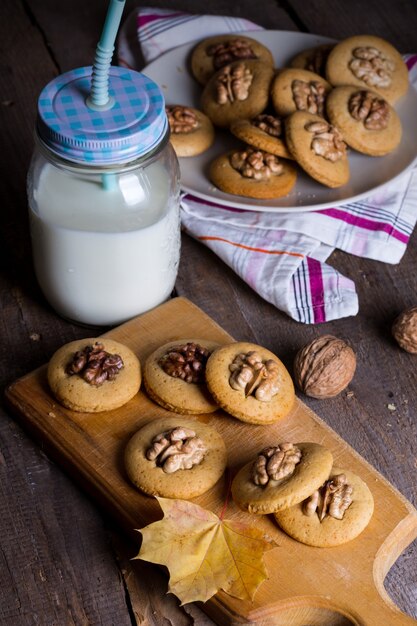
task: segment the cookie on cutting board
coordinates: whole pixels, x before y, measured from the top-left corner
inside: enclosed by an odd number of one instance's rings
[[[137,357],[127,346],[106,337],[88,338],[67,343],[55,352],[48,363],[47,372],[47,377],[49,385],[53,394],[62,405],[72,410],[82,412],[98,412],[118,408],[127,402],[138,392],[141,382],[141,366]]]
[[[290,374],[278,357],[264,347],[249,342],[235,342],[219,348],[212,353],[207,362],[206,369],[206,380],[208,388],[213,397],[220,407],[231,415],[244,422],[255,424],[270,424],[286,417],[293,407],[295,400],[294,386]]]
[[[374,502],[372,494],[365,482],[358,476],[349,470],[333,467],[329,478],[324,485],[306,500],[284,510],[274,513],[274,517],[281,529],[294,539],[308,545],[318,547],[334,547],[345,543],[354,539],[366,528],[370,521],[374,510]]]
[[[220,345],[213,341],[202,339],[188,338],[175,340],[165,343],[153,352],[146,360],[144,367],[144,386],[150,398],[163,407],[171,411],[182,414],[198,414],[214,412],[218,408],[216,403],[208,391],[204,375],[207,360],[212,351]]]
[[[239,470],[232,483],[232,497],[239,507],[251,513],[262,514],[272,513],[292,506],[308,497],[314,490],[319,488],[329,476],[333,463],[333,457],[330,451],[322,445],[310,442],[293,444],[287,442],[276,445],[271,445],[260,452],[254,460],[248,463]]]
[[[124,458],[125,468],[130,481],[139,489],[148,495],[184,499],[189,499],[200,495],[208,490],[220,479],[226,467],[227,455],[224,440],[218,432],[208,425],[196,420],[187,419],[181,416],[154,419],[139,429],[130,439],[125,449]]]

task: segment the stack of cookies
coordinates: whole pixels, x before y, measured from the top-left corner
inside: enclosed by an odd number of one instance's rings
[[[331,547],[343,544],[357,537],[367,526],[373,514],[374,504],[372,494],[364,481],[352,472],[334,466],[332,453],[322,445],[310,442],[294,443],[285,442],[267,447],[260,452],[254,460],[244,466],[236,475],[232,484],[232,494],[235,501],[242,509],[255,514],[273,514],[276,521],[283,531],[293,538],[305,544],[317,547]]]
[[[226,193],[256,198],[271,199],[286,196],[296,183],[298,167],[320,183],[331,188],[341,187],[350,180],[349,149],[371,156],[383,156],[398,148],[402,134],[401,121],[393,105],[408,91],[408,72],[402,57],[394,47],[379,37],[364,35],[351,37],[335,45],[322,45],[299,53],[287,67],[275,69],[272,53],[262,44],[249,36],[227,34],[203,39],[192,51],[190,65],[193,76],[202,87],[201,110],[175,105],[177,114],[193,115],[196,124],[183,132],[179,124],[171,123],[171,139],[179,156],[199,153],[211,146],[214,139],[214,128],[229,132],[244,143],[235,149],[217,156],[210,165],[208,176],[213,184]],[[199,147],[195,150],[175,147],[180,143]]]

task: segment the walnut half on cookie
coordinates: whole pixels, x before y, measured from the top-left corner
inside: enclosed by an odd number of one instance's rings
[[[285,417],[292,409],[295,399],[294,385],[288,371],[278,357],[268,350],[255,344],[243,342],[236,342],[219,348],[209,357],[206,367],[206,381],[208,389],[219,406],[229,414],[244,422],[256,424],[266,424],[273,423]]]

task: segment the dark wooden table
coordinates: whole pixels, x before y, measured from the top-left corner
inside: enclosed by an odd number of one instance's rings
[[[166,594],[167,579],[159,569],[149,564],[130,560],[136,550],[115,526],[17,424],[8,410],[2,405],[0,429],[0,626],[35,625],[41,626],[163,624],[204,626],[213,623],[195,604],[180,608],[175,597]],[[357,352],[358,368],[349,392],[327,401],[303,400],[416,506],[417,500],[417,358],[400,350],[390,336],[390,325],[398,312],[417,303],[417,236],[416,232],[401,263],[395,267],[334,252],[331,263],[356,282],[361,310],[357,316],[317,326],[299,325],[265,302],[202,245],[184,236],[176,293],[188,297],[237,338],[262,344],[276,352],[290,368],[296,349],[324,331],[348,339]],[[32,150],[36,101],[41,88],[59,73],[91,63],[107,7],[105,0],[3,0],[0,7],[1,87],[0,109],[2,136],[1,162],[2,166],[0,224],[1,388],[47,361],[55,349],[69,341],[90,335],[92,331],[69,323],[54,313],[41,295],[33,273],[27,218],[25,179]],[[182,10],[241,15],[272,29],[297,30],[338,38],[366,32],[386,38],[402,52],[417,52],[417,3],[413,0],[349,0],[279,1],[228,0],[168,0],[148,4]],[[386,577],[386,590],[401,609],[417,618],[417,547],[415,543],[406,550]],[[127,0],[125,18],[135,6],[146,3]]]

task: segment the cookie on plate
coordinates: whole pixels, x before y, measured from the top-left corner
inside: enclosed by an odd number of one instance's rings
[[[242,150],[233,150],[221,155],[212,161],[209,168],[209,177],[212,183],[221,190],[230,194],[261,199],[272,199],[285,196],[291,191],[296,181],[296,170],[289,162],[280,159],[275,155],[248,146]]]
[[[325,185],[332,188],[340,187],[348,182],[350,174],[346,145],[339,129],[329,123],[322,117],[301,111],[297,111],[286,118],[285,126],[286,140],[288,148],[297,162],[312,178]]]
[[[270,86],[274,73],[273,67],[256,60],[249,59],[235,62],[225,66],[216,72],[205,85],[201,97],[201,107],[204,113],[210,118],[214,125],[223,128],[228,128],[232,122],[238,119],[246,119],[254,117],[263,112],[268,103]]]
[[[156,403],[169,410],[181,414],[200,414],[214,412],[218,407],[208,391],[205,382],[205,368],[207,360],[213,350],[220,345],[215,342],[203,339],[179,339],[164,344],[152,353],[146,360],[144,367],[144,385],[147,393]]]
[[[82,412],[99,412],[117,408],[125,404],[138,392],[141,382],[141,366],[137,357],[129,348],[122,344],[106,337],[100,337],[73,341],[63,346],[55,352],[49,362],[47,370],[47,378],[51,391],[60,404],[72,410]]]
[[[304,111],[323,116],[325,109],[325,102],[327,95],[331,89],[331,85],[321,76],[307,70],[290,68],[286,68],[278,71],[271,85],[271,98],[274,109],[278,115],[286,116],[295,111]]]
[[[242,467],[233,480],[231,489],[233,498],[240,508],[251,513],[260,514],[268,514],[282,510],[302,501],[322,485],[329,476],[333,463],[333,456],[327,448],[319,444],[308,442],[306,443],[283,443],[265,448],[258,455],[255,460]]]
[[[199,42],[192,51],[190,61],[192,74],[200,84],[205,85],[214,73],[224,66],[237,61],[250,59],[259,61],[263,64],[272,67],[274,66],[274,60],[272,55],[268,48],[253,38],[241,35],[224,34],[207,38]]]
[[[377,93],[367,89],[361,89],[355,86],[341,86],[333,89],[327,98],[326,105],[327,114],[331,123],[340,129],[347,144],[354,149],[362,153],[373,156],[382,156],[394,150],[400,144],[402,133],[401,120],[392,106]]]
[[[235,342],[221,347],[214,351],[207,361],[206,370],[206,380],[208,388],[218,405],[231,415],[244,422],[255,424],[269,424],[284,418],[292,409],[295,399],[294,386],[290,375],[282,362],[271,352],[265,348],[252,343],[242,342]]]
[[[253,118],[238,120],[232,123],[230,127],[230,132],[239,139],[249,145],[263,151],[288,159],[293,158],[286,146],[283,120],[281,116],[265,113],[261,113]]]
[[[335,44],[323,44],[303,50],[292,58],[289,64],[289,67],[307,70],[319,75],[325,78],[325,72],[328,55],[333,48]]]
[[[124,460],[126,472],[132,483],[143,492],[149,495],[172,498],[187,499],[193,498],[209,490],[220,478],[225,470],[227,459],[226,448],[222,436],[206,424],[178,416],[155,419],[138,430],[129,441],[125,449]]]
[[[350,471],[334,467],[331,472],[329,479],[307,499],[287,509],[274,513],[275,518],[279,526],[291,537],[307,545],[318,547],[331,547],[341,545],[357,537],[367,526],[372,516],[374,508],[374,502],[372,494],[365,482],[358,476]]]
[[[213,124],[207,116],[202,112],[192,107],[181,105],[167,105],[166,110],[170,131],[170,141],[178,157],[188,157],[198,155],[205,151],[213,144],[215,136]]]
[[[368,35],[361,35],[347,38],[336,45],[330,53],[326,65],[326,78],[333,86],[344,85],[356,85],[364,89],[369,89],[378,93],[389,102],[393,104],[407,92],[409,83],[407,67],[400,54],[390,43],[379,37]]]

